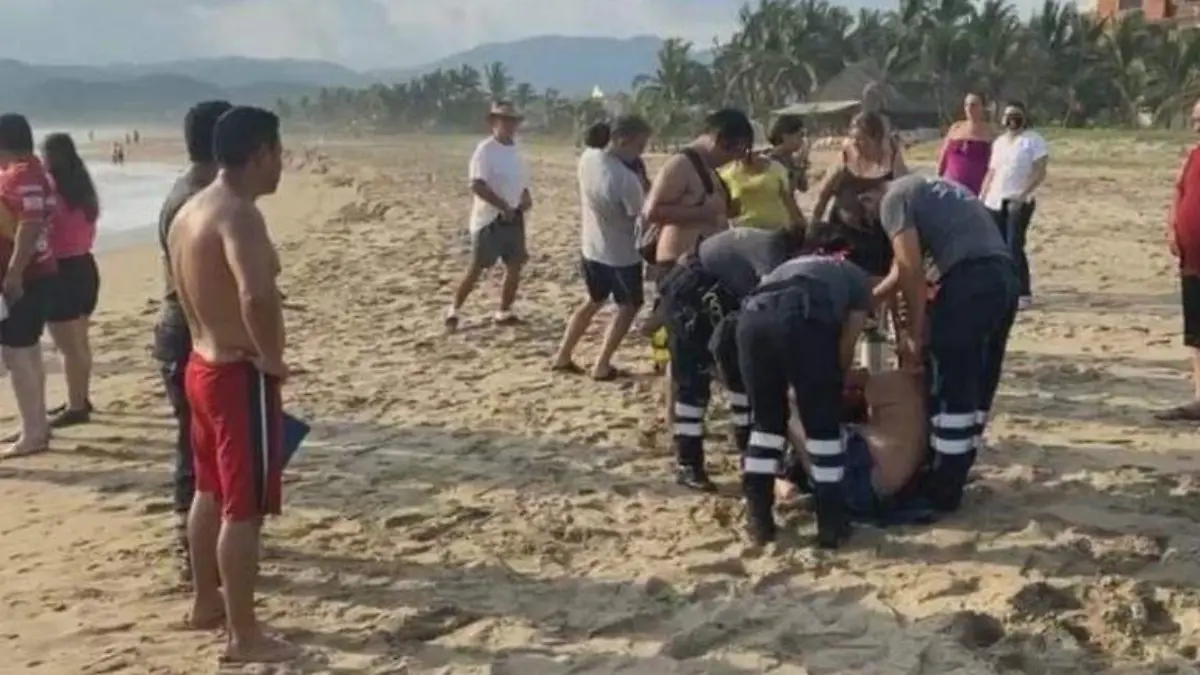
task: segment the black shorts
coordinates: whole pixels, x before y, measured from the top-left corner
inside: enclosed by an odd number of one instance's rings
[[[48,321],[52,323],[66,322],[89,317],[95,312],[97,306],[100,281],[98,268],[92,254],[87,254],[57,260],[58,272],[48,309]]]
[[[1181,293],[1183,317],[1184,346],[1200,349],[1200,276],[1181,275]]]
[[[617,305],[638,307],[644,303],[644,294],[642,266],[638,264],[627,266],[613,266],[599,262],[581,258],[581,271],[590,299],[596,303],[601,303],[611,298]]]
[[[55,277],[46,277],[25,282],[21,299],[8,308],[7,318],[0,322],[0,345],[7,347],[20,348],[36,346],[40,341],[46,324],[49,305],[55,284]]]

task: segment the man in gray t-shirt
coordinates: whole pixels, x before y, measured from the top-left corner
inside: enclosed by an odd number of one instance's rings
[[[642,266],[635,242],[635,222],[643,206],[644,190],[640,176],[627,165],[640,158],[650,135],[650,127],[643,119],[633,116],[617,118],[610,129],[607,123],[594,127],[599,133],[588,140],[598,147],[588,147],[579,159],[578,177],[581,211],[581,269],[587,296],[571,316],[552,366],[555,372],[582,373],[583,369],[572,361],[575,348],[603,304],[611,299],[618,309],[610,322],[602,348],[591,370],[593,379],[604,381],[615,379],[622,373],[610,363],[644,300]]]
[[[696,253],[705,270],[712,274],[739,300],[749,294],[758,285],[761,278],[781,264],[793,253],[793,235],[780,231],[751,228],[736,228],[719,233],[702,241]]]
[[[980,444],[999,380],[1009,332],[1017,309],[1018,279],[1009,251],[985,208],[969,191],[954,182],[914,175],[891,182],[880,204],[882,226],[892,242],[894,257],[891,273],[874,291],[877,302],[891,297],[898,284],[909,320],[899,339],[898,350],[906,363],[932,365],[930,423],[934,464],[927,486],[929,498],[938,509],[953,511],[959,507],[966,478]],[[926,258],[938,274],[938,291],[927,313]]]

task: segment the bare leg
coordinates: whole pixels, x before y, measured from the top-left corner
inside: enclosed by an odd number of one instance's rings
[[[84,411],[88,409],[90,379],[92,360],[88,336],[89,319],[82,318],[73,321],[49,324],[49,331],[58,350],[62,353],[68,394],[68,402],[67,409],[73,411]]]
[[[234,662],[272,663],[291,660],[299,654],[299,650],[288,642],[267,635],[257,620],[254,607],[254,596],[257,579],[261,521],[257,520],[236,522],[226,521],[221,524],[217,545],[217,557],[222,581],[224,585],[225,604],[229,628],[229,638],[224,660]]]
[[[0,457],[20,456],[45,450],[48,444],[50,435],[45,402],[45,372],[43,367],[41,345],[29,347],[4,347],[2,351],[5,364],[9,371],[21,422],[21,431],[18,438]]]
[[[189,627],[199,630],[207,630],[219,628],[224,625],[226,614],[224,600],[220,592],[221,585],[217,554],[219,532],[221,527],[219,503],[213,494],[197,492],[187,516],[187,531],[193,576],[194,603],[188,622]]]
[[[512,306],[515,302],[520,283],[522,267],[522,264],[506,264],[501,293],[499,312],[502,314],[510,313]]]
[[[637,314],[639,307],[632,305],[619,305],[616,313],[609,324],[601,351],[593,367],[593,377],[602,377],[612,369],[611,360],[630,328]]]
[[[455,312],[461,308],[471,293],[475,289],[483,270],[476,265],[472,264],[463,275],[455,292],[451,308]]]
[[[571,315],[554,361],[554,367],[567,367],[571,362],[574,350],[586,331],[601,305],[588,299],[581,304]]]

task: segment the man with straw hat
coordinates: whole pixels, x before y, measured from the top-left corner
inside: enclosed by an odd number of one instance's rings
[[[505,265],[505,271],[499,307],[493,319],[497,325],[510,325],[520,322],[512,310],[519,286],[521,270],[528,256],[525,237],[525,217],[532,205],[527,166],[516,143],[515,136],[523,118],[508,101],[497,101],[492,104],[487,117],[492,134],[477,145],[469,164],[469,178],[473,201],[470,219],[472,250],[471,263],[458,285],[452,303],[445,316],[446,329],[450,333],[458,328],[460,309],[477,284],[482,273],[499,261]]]

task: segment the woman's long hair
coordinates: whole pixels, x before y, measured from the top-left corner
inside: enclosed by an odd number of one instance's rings
[[[92,222],[98,219],[100,210],[98,196],[94,183],[69,134],[55,133],[47,136],[43,144],[43,155],[46,166],[55,183],[59,197],[72,209],[82,210],[86,218]]]

